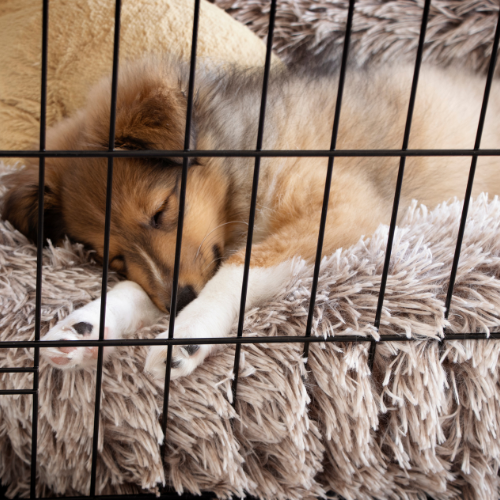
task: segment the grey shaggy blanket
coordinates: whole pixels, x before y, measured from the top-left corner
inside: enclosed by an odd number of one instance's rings
[[[432,0],[424,50],[424,61],[442,65],[461,65],[473,71],[485,71],[491,51],[493,37],[498,16],[499,4],[497,0]],[[277,0],[277,9],[273,47],[276,53],[287,62],[298,62],[303,61],[336,66],[340,61],[345,32],[348,4],[348,0]],[[414,62],[420,29],[424,0],[356,0],[351,40],[350,60],[357,65],[390,61]],[[215,4],[224,9],[236,19],[246,25],[263,39],[267,36],[269,18],[270,0],[213,0]]]
[[[424,498],[425,492],[437,499],[497,499],[499,494],[500,439],[500,341],[447,341],[441,354],[436,340],[447,326],[452,332],[489,331],[500,324],[500,200],[481,195],[471,206],[450,320],[445,322],[443,305],[461,209],[460,201],[443,204],[431,212],[414,203],[397,229],[380,335],[395,334],[418,338],[419,342],[379,343],[372,377],[368,365],[368,343],[311,344],[308,369],[304,367],[301,344],[244,345],[236,409],[231,406],[231,374],[235,347],[228,347],[190,375],[171,384],[165,470],[160,457],[162,390],[143,370],[147,348],[123,347],[104,368],[97,482],[97,493],[133,493],[143,488],[155,492],[158,484],[167,483],[179,491],[212,490],[222,498],[248,493],[264,499],[296,500],[323,497],[330,490],[350,500]],[[95,371],[61,372],[42,360],[40,364],[40,392],[37,494],[85,495],[89,490],[95,383]],[[372,329],[383,264],[388,228],[381,225],[374,235],[323,260],[319,283],[313,336],[378,334]],[[36,248],[6,222],[0,220],[0,340],[34,339]],[[42,334],[66,315],[99,295],[101,270],[79,244],[63,246],[44,250],[42,317]],[[8,495],[28,496],[31,441],[31,396],[0,396],[0,482],[9,485]],[[304,334],[313,267],[297,260],[294,276],[275,300],[246,314],[244,336]],[[0,349],[0,367],[27,367],[33,364],[33,349]],[[30,373],[1,373],[0,389],[30,389],[33,380]],[[166,328],[167,318],[160,324],[137,332],[135,337],[148,339]],[[111,275],[111,286],[118,278]]]

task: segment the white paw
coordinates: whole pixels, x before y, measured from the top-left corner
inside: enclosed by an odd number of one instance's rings
[[[224,337],[229,334],[233,318],[226,315],[224,310],[206,309],[201,301],[195,300],[184,309],[176,319],[174,335],[175,338],[203,338]],[[191,374],[198,366],[202,364],[206,357],[217,351],[221,346],[206,344],[173,345],[171,369],[171,379],[176,379]],[[157,380],[164,380],[165,376],[168,346],[152,346],[149,351],[146,361],[145,370],[153,375]],[[168,338],[168,332],[161,333],[157,338]]]
[[[173,380],[191,374],[197,367],[203,363],[204,359],[214,351],[215,346],[211,345],[207,345],[189,344],[190,345],[173,346],[170,378]],[[166,372],[166,363],[168,350],[168,346],[152,346],[149,351],[145,366],[145,370],[150,373],[158,380],[164,380]],[[168,331],[158,336],[158,338],[168,338]]]
[[[217,273],[205,286],[198,297],[190,303],[181,311],[176,319],[174,335],[175,339],[184,338],[192,338],[196,339],[205,338],[227,337],[231,333],[231,328],[238,317],[241,297],[241,286],[243,275],[243,265],[223,265]],[[292,275],[293,261],[286,261],[276,266],[267,268],[252,268],[249,277],[246,306],[248,308],[264,302],[275,296]],[[217,351],[221,345],[195,343],[190,345],[178,346],[173,347],[171,370],[171,378],[174,379],[191,374],[204,360],[207,356]],[[160,380],[164,380],[168,347],[164,346],[155,346],[150,348],[144,369]],[[161,338],[168,338],[168,333],[164,332],[157,337]]]
[[[52,365],[58,368],[65,369],[88,366],[93,366],[96,362],[98,354],[98,347],[75,347],[71,346],[71,341],[78,340],[97,340],[99,337],[99,323],[100,313],[98,308],[86,306],[73,312],[66,318],[55,325],[41,340],[44,341],[53,341],[68,340],[68,347],[54,347],[42,348],[40,352]],[[110,325],[114,322],[110,311],[107,311],[106,320],[106,325],[104,333],[105,338],[110,338]],[[108,346],[104,348],[104,354],[108,356],[113,347]]]

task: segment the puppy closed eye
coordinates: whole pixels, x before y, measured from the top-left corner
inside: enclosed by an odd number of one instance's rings
[[[154,229],[160,229],[164,231],[171,231],[176,228],[177,222],[177,211],[175,207],[175,199],[172,204],[169,196],[162,205],[150,219],[150,226]]]
[[[163,214],[164,214],[165,209],[163,208],[157,212],[151,219],[151,221],[150,223],[152,227],[156,229],[160,228]]]

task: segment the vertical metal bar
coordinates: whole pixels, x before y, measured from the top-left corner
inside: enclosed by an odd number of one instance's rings
[[[243,333],[244,317],[246,301],[251,253],[257,196],[258,185],[260,169],[260,157],[256,157],[255,160],[250,209],[245,257],[243,278],[238,325],[237,333],[237,337],[241,337]],[[257,151],[261,151],[262,149],[268,88],[272,51],[274,28],[276,12],[276,0],[271,0],[271,4],[267,43],[260,112],[256,147]],[[232,385],[233,405],[235,405],[239,372],[239,367],[241,351],[241,345],[237,343],[236,348],[234,365],[233,369],[234,377]]]
[[[169,338],[173,338],[174,334],[177,300],[179,273],[185,205],[185,196],[187,184],[188,164],[188,157],[184,157],[183,161],[179,207],[174,270],[173,275],[169,325]],[[190,144],[192,116],[194,94],[197,44],[199,24],[200,0],[195,0],[194,7],[193,29],[192,38],[190,66],[186,120],[184,150],[189,152]],[[171,370],[172,346],[168,345],[164,390],[163,413],[162,428],[164,435],[164,440],[163,447],[166,443],[166,435],[168,415],[169,391]]]
[[[478,156],[473,154],[468,180],[461,219],[450,279],[445,305],[445,318],[448,318],[458,266],[468,211],[472,190]],[[488,102],[496,65],[500,35],[500,13],[499,15],[495,33],[487,78],[475,142],[474,151],[479,151],[486,115]]]
[[[40,341],[41,317],[42,281],[43,255],[44,231],[44,189],[45,167],[45,158],[40,156],[39,161],[38,213],[37,254],[36,285],[35,312],[35,341]],[[42,50],[40,112],[40,122],[39,151],[46,151],[46,110],[48,43],[48,30],[49,0],[44,0],[42,10]],[[30,492],[30,498],[36,498],[37,443],[38,427],[38,407],[39,401],[38,397],[39,383],[39,347],[34,347],[34,369],[32,405],[32,434]]]
[[[384,265],[374,325],[377,330],[380,326],[381,316],[389,268],[395,230],[402,186],[406,156],[402,155],[400,159],[397,181],[389,232]],[[426,0],[423,11],[420,33],[410,97],[402,147],[403,151],[407,150],[408,146],[415,101],[421,64],[431,0]],[[369,359],[369,366],[372,371],[375,357],[376,341],[372,340],[370,348]]]
[[[114,158],[111,155],[108,160],[106,205],[103,258],[103,268],[99,333],[99,341],[104,342],[104,336],[108,274],[109,248],[112,196],[113,162]],[[121,0],[116,0],[115,7],[115,15],[114,38],[112,83],[110,110],[109,147],[109,151],[113,151],[115,143],[116,111],[118,77],[120,30]],[[103,345],[99,345],[98,350],[94,422],[92,452],[90,496],[95,496],[96,488],[97,458],[98,446],[100,406],[102,382],[103,352]]]
[[[326,225],[331,184],[334,160],[333,156],[329,158],[324,193],[323,202],[318,239],[316,256],[311,291],[311,297],[309,307],[305,336],[310,337],[311,333],[318,282],[321,263],[324,236]],[[349,47],[353,19],[355,0],[350,0],[346,26],[341,66],[339,79],[331,142],[330,151],[334,151],[336,147],[338,132],[340,121],[341,107],[347,66]],[[307,360],[309,352],[309,343],[305,343],[303,356]]]

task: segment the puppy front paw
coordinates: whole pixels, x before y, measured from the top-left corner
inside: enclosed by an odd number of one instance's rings
[[[223,314],[217,314],[218,310],[205,308],[195,300],[182,311],[176,319],[174,337],[187,339],[224,337],[229,334],[232,321],[231,317],[227,317]],[[188,344],[173,346],[171,369],[171,379],[175,379],[189,375],[210,355],[217,351],[220,346],[211,344]],[[144,369],[159,380],[163,380],[165,376],[168,346],[152,346],[149,351]],[[168,338],[168,332],[161,333],[157,338]]]
[[[211,345],[206,345],[190,344],[188,345],[179,345],[173,346],[170,377],[172,380],[189,375],[200,365],[203,363],[204,359],[212,353],[215,346]],[[154,346],[150,348],[146,361],[145,371],[149,372],[158,380],[164,380],[166,371],[166,367],[168,348],[167,346]],[[168,338],[168,331],[156,337],[159,338]]]
[[[97,340],[99,337],[99,324],[100,316],[99,312],[95,307],[91,308],[84,307],[75,311],[55,325],[46,335],[41,338],[42,341],[68,341],[68,346],[60,347],[49,347],[40,349],[40,353],[51,365],[61,369],[69,369],[78,367],[93,366],[96,362],[98,354],[98,347],[77,347],[71,346],[71,341],[80,340]],[[110,326],[106,326],[104,332],[105,339],[109,337]],[[113,348],[109,346],[104,348],[104,354],[108,356]],[[111,318],[106,317],[106,325],[112,323]]]
[[[233,322],[237,319],[239,299],[238,285],[225,274],[220,272],[209,281],[198,297],[188,304],[179,314],[176,318],[175,324],[174,339],[210,339],[229,336]],[[199,344],[195,342],[191,344],[173,346],[171,370],[171,379],[176,379],[191,374],[207,357],[220,349],[221,344]],[[149,351],[144,369],[152,374],[161,381],[165,376],[168,346],[152,346]],[[158,338],[168,339],[168,332],[164,332]]]

